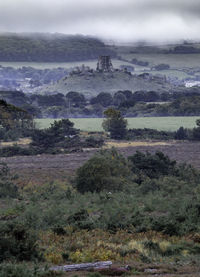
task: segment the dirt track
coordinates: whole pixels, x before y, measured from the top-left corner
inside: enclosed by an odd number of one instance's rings
[[[20,156],[5,158],[0,158],[0,162],[5,162],[10,168],[14,170],[31,169],[63,169],[69,171],[73,171],[79,167],[94,154],[98,150],[92,149],[94,150],[87,150],[83,152],[70,154],[48,155],[46,154],[34,156]],[[168,155],[171,159],[175,159],[180,163],[186,162],[191,164],[197,168],[200,168],[200,142],[171,142],[166,145],[158,145],[158,144],[147,146],[134,146],[120,147],[119,148],[120,144],[118,144],[118,149],[123,155],[128,156],[133,154],[137,151],[148,151],[152,153],[156,151],[161,151]]]

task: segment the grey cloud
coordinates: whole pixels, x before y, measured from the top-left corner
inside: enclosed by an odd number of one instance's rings
[[[74,33],[80,33],[102,37],[106,39],[111,39],[119,41],[132,41],[144,39],[155,41],[182,39],[200,39],[199,31],[200,25],[200,0],[104,0],[13,0],[7,0],[0,3],[0,32],[8,31],[12,32],[16,31],[21,32],[60,32],[73,34]]]

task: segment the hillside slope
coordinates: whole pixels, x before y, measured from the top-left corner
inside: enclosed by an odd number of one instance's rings
[[[128,73],[120,71],[110,72],[106,72],[102,73],[96,71],[89,75],[80,74],[68,76],[63,78],[54,84],[37,88],[37,92],[43,94],[48,94],[61,93],[65,95],[70,91],[75,91],[79,92],[84,93],[84,95],[89,97],[94,96],[101,92],[106,92],[113,93],[119,90],[127,90],[136,91],[140,90],[151,91],[151,90],[158,91],[168,91],[173,86],[165,81],[161,79],[145,79],[142,75],[140,76],[132,75]]]
[[[50,34],[11,34],[9,33],[7,34],[0,35],[0,61],[5,61],[32,62],[30,61],[39,62],[65,62],[85,60],[92,59],[96,59],[100,55],[107,55],[116,56],[114,51],[109,48],[105,46],[105,44],[98,39],[91,37],[79,35]]]

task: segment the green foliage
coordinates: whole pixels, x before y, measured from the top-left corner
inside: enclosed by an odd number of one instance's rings
[[[24,155],[31,155],[36,153],[31,149],[23,148],[19,146],[16,144],[13,146],[9,146],[1,148],[0,149],[0,157],[8,157]]]
[[[10,174],[10,171],[6,164],[2,163],[0,165],[0,198],[16,198],[18,195],[18,189],[16,185],[13,182],[14,177]]]
[[[160,131],[156,129],[144,128],[145,129],[137,128],[139,129],[132,128],[134,129],[129,129],[127,132],[127,139],[151,139],[166,140],[173,139],[174,137],[174,132],[168,131]]]
[[[1,251],[0,252],[0,261],[8,260],[12,259],[16,260],[21,261],[25,260],[28,261],[35,259],[39,259],[41,258],[39,252],[38,247],[36,243],[37,238],[33,232],[27,229],[27,227],[19,223],[10,222],[6,223],[1,223],[0,226],[0,236],[1,234],[0,247]]]
[[[41,130],[37,129],[33,132],[32,137],[32,146],[35,146],[43,149],[43,150],[51,148],[58,146],[62,143],[63,143],[68,139],[70,142],[70,138],[77,135],[78,134],[78,130],[72,127],[75,124],[68,119],[61,119],[63,120],[55,121],[49,128]]]
[[[84,193],[88,191],[93,192],[99,192],[103,190],[114,191],[118,190],[122,190],[126,183],[127,182],[125,178],[130,174],[127,164],[126,160],[122,156],[116,152],[117,151],[113,149],[109,151],[102,151],[94,156],[89,160],[81,167],[77,171],[76,183],[76,187],[79,192]]]
[[[85,36],[77,35],[51,34],[35,34],[29,35],[8,34],[6,35],[0,35],[0,60],[5,61],[32,61],[36,62],[40,61],[45,62],[60,62],[89,60],[91,59],[98,58],[98,56],[103,54],[116,56],[115,52],[110,49],[104,45],[104,43],[97,39]]]
[[[83,108],[86,104],[86,100],[83,94],[76,92],[71,91],[66,94],[66,97],[67,103],[66,103],[69,108],[72,106],[74,107],[78,107]]]
[[[174,138],[178,140],[184,140],[188,138],[188,133],[187,129],[186,129],[181,126],[175,133]]]
[[[11,264],[1,264],[0,267],[0,277],[32,277],[34,276],[32,270],[31,270],[26,266],[22,264],[16,265],[18,264],[13,264],[9,263]]]
[[[84,143],[84,147],[94,147],[99,148],[97,147],[102,147],[104,143],[104,141],[102,137],[97,138],[93,136],[88,137],[86,138]]]
[[[21,129],[28,128],[32,128],[32,118],[26,111],[12,105],[8,104],[7,103],[6,101],[2,100],[0,100],[0,125],[7,130],[12,129],[23,128]]]
[[[168,156],[166,156],[161,152],[156,152],[155,154],[151,154],[148,152],[145,154],[141,152],[137,151],[133,156],[129,156],[128,159],[131,163],[131,168],[132,172],[138,176],[143,176],[151,178],[158,178],[159,176],[166,175],[173,175],[177,172],[176,165],[176,161],[171,161]]]
[[[95,97],[91,99],[90,103],[93,104],[99,104],[103,106],[103,107],[107,107],[111,105],[113,101],[111,94],[109,93],[101,92],[103,93],[100,93]]]
[[[127,120],[123,118],[120,112],[121,111],[116,110],[112,108],[108,108],[104,113],[104,114],[106,117],[103,122],[102,125],[105,130],[106,131],[110,132],[110,137],[113,139],[122,139],[126,137],[127,128],[126,130],[127,124]]]
[[[98,272],[92,272],[94,273],[89,273],[88,272],[87,277],[103,277],[101,276],[103,275]]]
[[[0,277],[52,277],[61,276],[64,274],[61,272],[55,272],[43,269],[35,266],[36,267],[32,268],[31,265],[24,264],[2,263],[0,266]]]
[[[89,214],[86,209],[81,209],[81,210],[71,215],[67,218],[67,223],[70,225],[79,229],[85,229],[90,230],[88,229],[93,229],[93,223],[89,216]]]

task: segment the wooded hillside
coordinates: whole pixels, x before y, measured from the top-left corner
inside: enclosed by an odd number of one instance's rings
[[[95,38],[79,35],[48,34],[9,34],[0,35],[0,61],[23,61],[46,62],[59,62],[76,61],[92,59],[96,59],[100,55],[108,55],[115,56],[114,52],[104,45],[104,43],[99,40]]]

